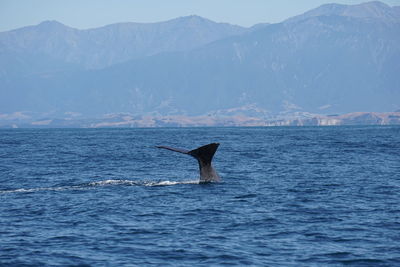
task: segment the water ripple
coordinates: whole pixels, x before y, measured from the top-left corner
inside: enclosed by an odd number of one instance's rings
[[[278,128],[98,129],[64,129],[0,130],[0,265],[9,266],[152,266],[232,266],[397,266],[399,262],[400,200],[400,127],[372,127]],[[223,179],[223,183],[198,184],[198,163],[192,158],[176,153],[160,153],[153,145],[160,144],[190,148],[218,140],[221,144],[213,162]]]

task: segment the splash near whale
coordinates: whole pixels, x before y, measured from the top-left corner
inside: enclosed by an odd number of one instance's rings
[[[200,177],[200,183],[219,182],[221,179],[216,171],[212,165],[212,160],[216,151],[219,147],[219,143],[213,143],[206,145],[202,146],[193,150],[187,150],[178,148],[174,148],[166,146],[156,146],[159,148],[170,150],[176,152],[189,155],[197,159],[199,165]]]

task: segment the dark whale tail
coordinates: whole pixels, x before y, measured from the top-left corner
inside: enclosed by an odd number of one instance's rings
[[[200,182],[215,182],[220,181],[220,177],[212,166],[212,160],[215,153],[218,148],[219,143],[212,143],[190,151],[188,150],[163,146],[157,146],[157,148],[161,148],[181,153],[189,155],[197,159],[199,164],[200,174]]]

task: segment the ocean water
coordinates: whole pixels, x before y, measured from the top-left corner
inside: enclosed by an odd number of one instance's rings
[[[400,266],[400,127],[277,127],[273,128],[173,128],[151,129],[20,129],[0,130],[0,266],[52,266],[56,265],[87,266],[298,266]],[[224,182],[198,185],[198,166],[196,160],[185,155],[155,148],[158,144],[192,149],[216,141],[221,144],[213,162]]]

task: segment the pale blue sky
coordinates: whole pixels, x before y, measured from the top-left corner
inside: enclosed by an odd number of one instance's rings
[[[240,0],[0,0],[0,32],[25,26],[37,24],[45,20],[56,20],[69,26],[80,29],[91,28],[119,22],[154,22],[163,21],[182,16],[195,14],[219,22],[226,22],[243,26],[250,26],[257,23],[264,22],[276,23],[292,16],[297,15],[326,3],[356,4],[369,1],[354,0]],[[400,5],[400,0],[382,0],[390,6]]]

